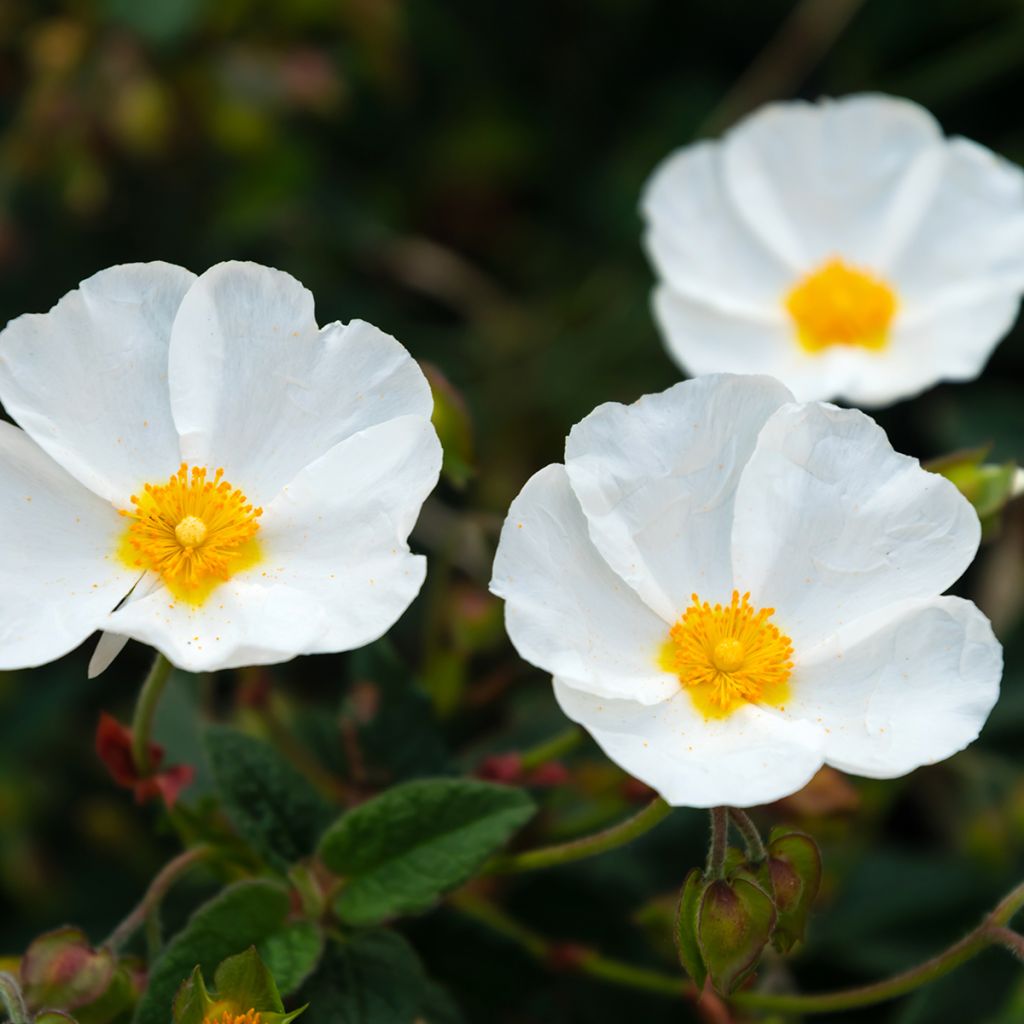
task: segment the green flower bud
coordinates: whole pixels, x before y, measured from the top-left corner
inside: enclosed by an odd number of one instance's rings
[[[735,877],[729,880],[714,880],[707,885],[701,898],[697,918],[697,938],[702,958],[716,990],[728,995],[753,974],[759,964],[764,949],[771,938],[776,921],[776,911],[771,897],[751,877]]]
[[[822,872],[821,856],[815,841],[806,834],[776,828],[770,833],[768,847],[769,857],[767,863],[770,871],[778,919],[772,942],[776,949],[784,954],[804,938],[809,914],[820,887]]]

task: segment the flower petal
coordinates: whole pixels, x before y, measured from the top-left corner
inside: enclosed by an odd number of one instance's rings
[[[30,667],[49,662],[72,650],[85,640],[130,588],[137,574],[118,563],[114,553],[124,524],[117,511],[67,474],[22,431],[8,424],[0,422],[0,504],[5,534],[4,558],[0,561],[0,670]]]
[[[826,761],[839,769],[867,777],[892,778],[951,756],[976,739],[998,696],[1003,654],[987,619],[972,603],[951,596],[901,606],[883,622],[865,623],[846,629],[796,663],[786,715],[820,722],[826,730]]]
[[[666,621],[672,624],[689,604],[693,591],[712,601],[726,600],[731,591],[730,540],[733,501],[739,477],[768,418],[793,396],[773,378],[713,375],[678,384],[659,394],[645,396],[630,406],[605,403],[572,428],[566,444],[566,468],[572,488],[587,519],[590,538],[607,562]]]
[[[877,94],[861,94],[812,104],[798,101],[766,105],[736,126],[722,141],[722,158],[727,188],[740,215],[763,242],[781,255],[795,272],[810,270],[837,253],[853,264],[883,267],[919,223],[941,174],[944,141],[940,127],[926,110],[910,101]]]
[[[659,165],[646,185],[641,205],[648,225],[644,240],[654,266],[675,291],[719,308],[742,311],[775,310],[792,283],[792,270],[750,230],[746,223],[738,217],[724,186],[719,143],[705,141],[677,150]]]
[[[933,597],[946,589],[963,573],[977,550],[981,530],[974,510],[950,481],[922,469],[916,460],[894,452],[883,430],[863,413],[818,403],[782,407],[766,424],[739,483],[733,532],[733,564],[738,588],[751,591],[755,605],[776,607],[775,623],[792,639],[798,655],[846,624],[900,601]]]
[[[981,146],[964,138],[953,138],[946,146],[941,180],[929,206],[917,228],[888,267],[887,274],[895,284],[903,306],[937,312],[992,297],[998,299],[1018,295],[1024,283],[1024,170]]]
[[[298,472],[348,436],[402,414],[429,417],[432,406],[430,389],[418,366],[397,341],[362,321],[316,327],[312,295],[290,275],[252,263],[221,263],[203,274],[188,293],[174,323],[170,359],[170,387],[174,419],[181,434],[183,457],[195,463],[217,466],[257,504],[266,505]]]
[[[707,721],[695,710],[688,696],[682,691],[654,706],[646,706],[631,700],[611,700],[579,691],[563,679],[555,679],[555,695],[566,716],[585,727],[613,762],[654,789],[672,806],[708,807],[719,806],[747,807],[771,802],[801,789],[822,765],[823,732],[819,726],[803,721],[790,720],[777,713],[747,704],[725,719]]]
[[[93,492],[126,508],[131,494],[145,480],[164,479],[177,468],[180,458],[177,433],[172,420],[167,389],[168,348],[173,318],[195,275],[179,267],[157,262],[112,267],[89,278],[45,314],[27,314],[14,319],[0,334],[0,397],[7,411],[51,457]]]
[[[626,696],[647,704],[662,700],[678,688],[677,679],[657,667],[658,651],[668,636],[668,627],[604,561],[588,536],[587,523],[563,465],[549,465],[532,477],[512,504],[501,533],[491,585],[492,592],[505,599],[506,630],[520,655],[527,661],[551,673],[572,678],[575,685],[603,695]]]
[[[410,416],[391,420],[349,437],[303,470],[264,511],[258,539],[264,554],[260,564],[222,584],[199,608],[172,600],[163,588],[152,596],[128,603],[111,615],[105,627],[154,645],[182,668],[196,671],[279,662],[301,654],[349,650],[371,642],[389,629],[417,594],[425,577],[425,559],[410,554],[406,541],[425,497],[437,482],[441,458],[440,444],[428,419]]]

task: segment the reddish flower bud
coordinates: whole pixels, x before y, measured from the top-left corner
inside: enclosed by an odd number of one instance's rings
[[[95,738],[96,753],[106,766],[111,777],[119,786],[132,790],[136,800],[140,804],[156,798],[162,798],[168,808],[173,807],[183,789],[193,781],[195,773],[192,766],[178,765],[159,771],[164,754],[163,747],[154,743],[149,744],[150,760],[155,772],[144,779],[138,772],[132,750],[132,732],[104,711],[98,723]]]

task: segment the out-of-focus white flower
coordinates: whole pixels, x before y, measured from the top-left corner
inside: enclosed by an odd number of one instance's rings
[[[417,365],[397,341],[362,321],[316,327],[312,295],[288,274],[249,263],[221,263],[200,276],[166,263],[117,266],[92,276],[45,314],[20,316],[0,334],[0,401],[23,429],[0,423],[0,667],[7,669],[42,664],[72,649],[96,629],[150,643],[182,668],[201,670],[282,661],[298,654],[353,649],[385,633],[415,597],[424,579],[425,561],[411,554],[406,541],[424,499],[436,483],[442,453],[431,423],[431,392]],[[119,646],[108,639],[99,657],[105,663]]]
[[[654,292],[654,310],[671,355],[690,373],[729,372],[768,373],[784,381],[800,400],[840,398],[866,406],[881,406],[915,394],[941,380],[973,380],[1015,320],[1024,283],[1024,172],[964,137],[945,138],[931,114],[913,102],[880,95],[854,95],[836,101],[773,103],[748,116],[720,140],[699,142],[676,151],[658,167],[645,189],[646,246],[661,281]]]
[[[979,543],[980,527],[974,510],[951,483],[892,450],[883,431],[865,414],[820,403],[796,404],[784,386],[766,377],[709,375],[627,405],[603,404],[571,430],[564,463],[545,467],[530,480],[510,507],[495,562],[492,590],[506,600],[506,629],[523,658],[553,674],[556,697],[567,716],[584,725],[611,758],[677,806],[756,805],[800,789],[823,763],[869,777],[894,777],[951,755],[975,739],[998,695],[1002,652],[986,619],[970,601],[941,595],[967,568]]]

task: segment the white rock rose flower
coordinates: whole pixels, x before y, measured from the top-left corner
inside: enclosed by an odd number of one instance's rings
[[[550,465],[531,478],[510,508],[497,553],[491,590],[505,599],[507,631],[522,658],[553,674],[556,697],[566,715],[586,728],[611,758],[674,805],[744,807],[776,800],[801,788],[823,764],[875,779],[895,777],[950,756],[975,739],[998,695],[1003,656],[987,619],[969,600],[940,595],[967,569],[980,541],[976,512],[951,483],[893,450],[884,433],[866,414],[821,403],[798,404],[781,384],[767,377],[709,375],[627,405],[603,404],[570,431],[563,464]]]
[[[1015,320],[1024,283],[1024,172],[967,138],[945,137],[931,114],[911,101],[870,94],[818,102],[773,103],[748,116],[718,141],[702,141],[674,152],[656,169],[644,192],[645,244],[660,281],[654,293],[655,314],[671,356],[692,375],[714,372],[763,372],[783,380],[800,400],[841,398],[857,405],[880,406],[918,393],[941,380],[973,380]]]
[[[383,635],[416,596],[425,576],[425,559],[410,552],[406,541],[424,500],[438,479],[442,451],[431,423],[432,393],[420,369],[399,342],[360,320],[316,327],[312,295],[288,274],[249,263],[221,263],[200,276],[163,262],[112,267],[86,280],[46,314],[21,315],[0,332],[0,402],[22,429],[0,422],[0,491],[4,525],[0,568],[0,669],[36,666],[72,650],[96,630],[149,643],[183,669],[204,670],[276,662],[301,654],[355,649]],[[106,663],[119,644],[108,643],[99,660]]]

